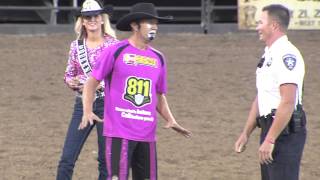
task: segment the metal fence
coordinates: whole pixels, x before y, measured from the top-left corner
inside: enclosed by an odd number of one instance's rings
[[[215,25],[215,21],[211,18],[214,16],[214,12],[218,10],[236,10],[238,9],[237,5],[221,6],[217,6],[214,4],[215,0],[202,0],[201,5],[201,26],[202,28],[204,33],[206,33],[210,32],[211,28],[211,27]]]

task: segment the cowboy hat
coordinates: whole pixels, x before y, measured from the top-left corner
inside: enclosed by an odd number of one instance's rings
[[[173,19],[173,17],[171,16],[163,17],[159,17],[154,5],[155,4],[149,3],[138,3],[134,5],[133,5],[129,13],[118,20],[117,25],[116,23],[116,28],[121,31],[131,31],[131,28],[130,23],[136,20],[147,19],[156,19],[160,22],[163,22],[168,21]]]
[[[98,15],[104,13],[111,14],[113,10],[113,7],[110,5],[105,6],[107,7],[103,7],[102,3],[100,1],[94,0],[85,0],[82,5],[82,7],[80,11],[80,15],[83,16],[93,16]]]

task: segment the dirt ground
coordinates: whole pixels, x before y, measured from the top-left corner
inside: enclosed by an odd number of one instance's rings
[[[158,138],[158,163],[160,180],[258,180],[260,176],[257,152],[259,132],[258,128],[252,135],[247,150],[241,154],[236,154],[233,150],[233,145],[244,125],[250,105],[255,95],[255,68],[258,60],[263,50],[263,44],[259,42],[256,32],[242,32],[227,34],[162,34],[154,41],[154,46],[164,52],[168,61],[168,70],[169,89],[168,100],[178,121],[193,132],[192,138],[186,139],[172,131],[161,128],[164,124],[163,120],[159,119]],[[0,118],[0,180],[51,180],[55,179],[57,165],[61,152],[74,101],[74,94],[63,84],[63,78],[70,42],[74,39],[74,34],[56,34],[52,35],[0,35],[0,52],[1,56],[0,65]],[[319,118],[320,96],[320,31],[296,31],[289,33],[289,38],[303,53],[306,65],[304,104],[308,117],[308,136],[301,167],[301,180],[318,180],[320,176],[320,127]],[[92,133],[87,142],[76,165],[74,180],[93,180],[97,178],[97,164],[95,159],[97,155],[96,142],[96,134]],[[124,38],[127,34],[120,34],[120,39]]]

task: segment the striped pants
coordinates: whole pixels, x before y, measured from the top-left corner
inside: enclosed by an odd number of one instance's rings
[[[106,162],[108,174],[107,180],[127,180],[129,176],[129,172],[130,166],[132,169],[132,180],[157,180],[157,171],[156,142],[148,142],[134,141],[120,138],[110,137],[106,137]]]

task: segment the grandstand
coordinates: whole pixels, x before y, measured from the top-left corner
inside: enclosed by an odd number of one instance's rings
[[[74,13],[79,10],[79,5],[81,5],[84,0],[1,0],[0,5],[0,33],[45,33],[64,32],[73,31],[70,27],[74,21]],[[160,15],[173,15],[175,20],[163,26],[162,31],[197,32],[209,33],[212,32],[225,32],[237,30],[237,0],[192,0],[188,1],[184,0],[145,0],[144,2],[151,2],[156,5]],[[114,7],[114,12],[112,18],[112,23],[115,23],[121,16],[129,11],[131,5],[138,2],[142,2],[141,0],[120,1],[118,0],[105,0],[105,4],[112,4]]]

